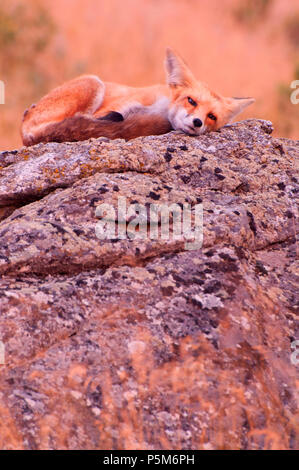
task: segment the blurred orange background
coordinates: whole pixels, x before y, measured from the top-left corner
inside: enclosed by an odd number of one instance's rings
[[[166,46],[171,46],[183,56],[198,79],[205,81],[217,92],[229,96],[254,96],[257,102],[247,109],[239,119],[254,117],[273,120],[276,135],[299,138],[299,106],[291,103],[291,82],[299,77],[299,0],[96,0],[0,0],[0,78],[5,84],[5,104],[0,105],[0,150],[17,148],[22,145],[19,132],[23,111],[55,86],[82,73],[97,73],[101,79],[139,86],[165,81],[163,61]]]

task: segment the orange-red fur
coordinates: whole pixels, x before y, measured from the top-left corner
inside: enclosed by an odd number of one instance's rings
[[[166,58],[167,84],[138,88],[130,87],[109,82],[103,83],[97,76],[91,75],[81,76],[72,80],[53,90],[25,112],[21,132],[24,145],[32,145],[39,142],[84,140],[93,137],[105,136],[112,139],[117,138],[131,139],[140,136],[165,133],[173,129],[177,129],[189,134],[198,135],[204,132],[218,129],[230,121],[247,106],[253,102],[253,98],[231,98],[223,97],[210,90],[208,86],[201,82],[197,81],[188,67],[180,57],[168,48]],[[115,121],[113,116],[109,115],[113,111],[120,120]]]

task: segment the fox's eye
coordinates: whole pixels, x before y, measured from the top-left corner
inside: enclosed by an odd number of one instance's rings
[[[215,121],[217,120],[216,116],[212,113],[209,113],[207,117],[212,120]]]
[[[197,107],[197,103],[190,97],[188,97],[188,101],[191,105],[195,107],[196,105]]]

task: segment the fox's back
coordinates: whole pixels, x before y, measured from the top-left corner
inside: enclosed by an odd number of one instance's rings
[[[105,91],[103,101],[94,114],[96,117],[103,116],[113,110],[120,110],[133,105],[139,105],[147,107],[153,105],[164,97],[168,99],[170,94],[167,85],[156,85],[144,87],[133,87],[110,82],[105,82]]]

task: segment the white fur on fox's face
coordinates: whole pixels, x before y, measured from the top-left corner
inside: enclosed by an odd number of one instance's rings
[[[195,135],[200,135],[204,133],[207,129],[205,122],[205,117],[200,115],[196,112],[196,116],[193,114],[189,114],[184,106],[171,105],[169,112],[168,118],[174,130],[180,130],[186,134]]]

